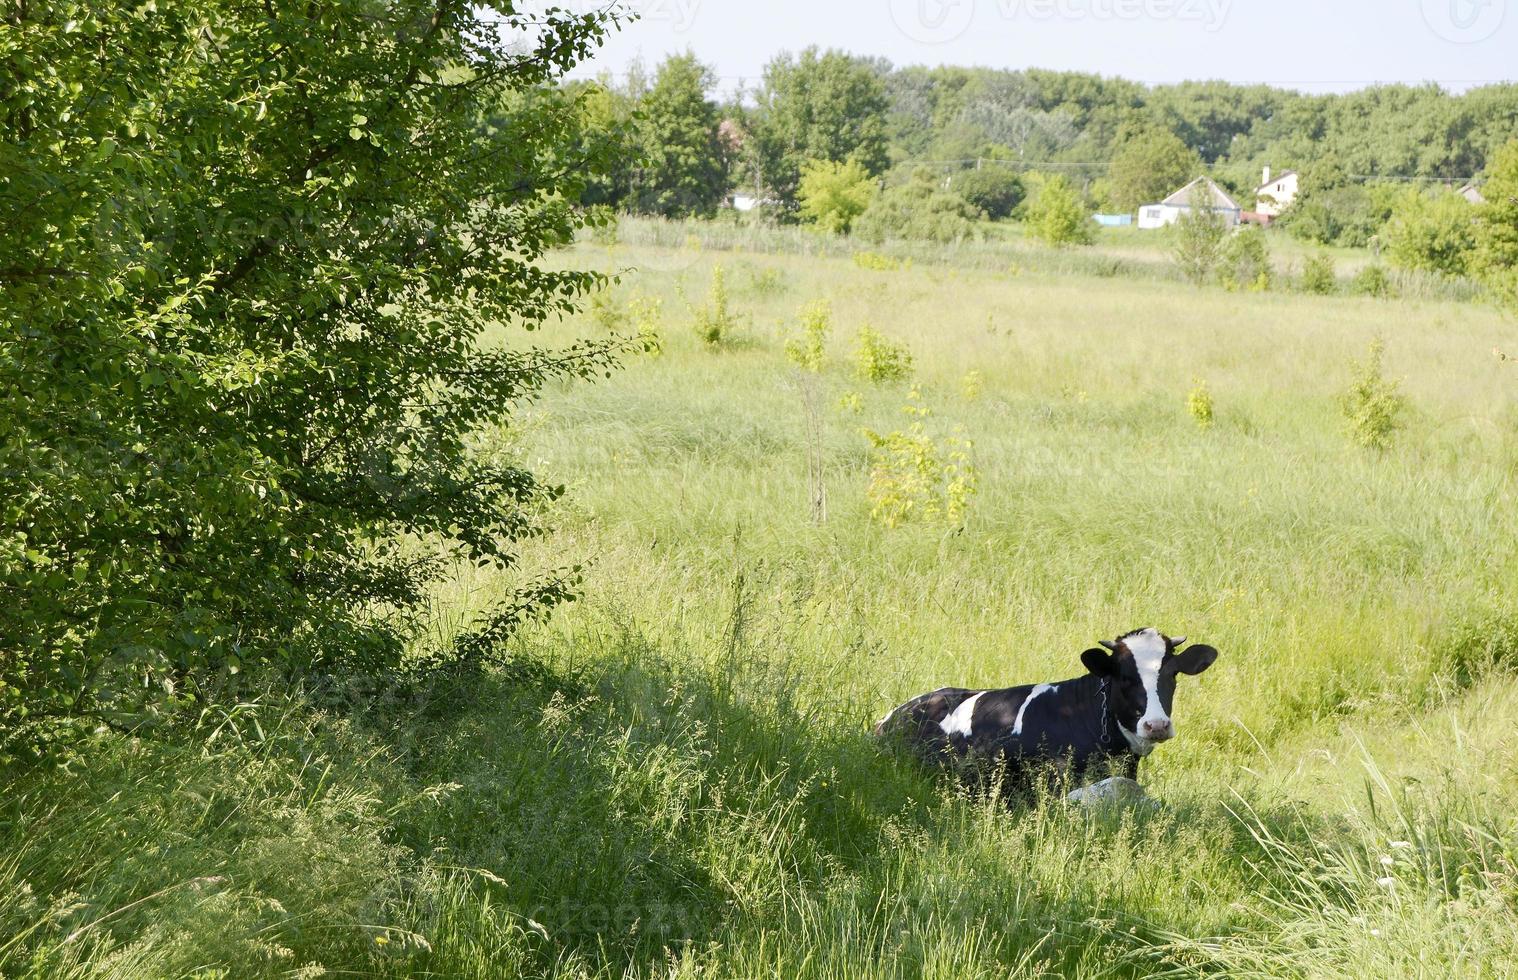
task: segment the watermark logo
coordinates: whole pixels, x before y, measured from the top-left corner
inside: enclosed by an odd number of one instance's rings
[[[1142,20],[1190,22],[1201,24],[1207,32],[1215,32],[1224,25],[1233,0],[997,0],[1003,19],[1011,20],[1025,17],[1034,20],[1055,20],[1137,21]]]
[[[942,44],[956,39],[968,29],[973,18],[975,4],[974,0],[890,0],[891,16],[898,29],[909,38],[924,44]]]
[[[1506,11],[1506,0],[1421,0],[1422,15],[1429,28],[1441,38],[1452,43],[1469,44],[1481,42],[1491,37],[1502,26]]]

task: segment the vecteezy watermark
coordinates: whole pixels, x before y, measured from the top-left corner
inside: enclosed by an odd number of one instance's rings
[[[993,4],[1002,20],[1083,20],[1110,21],[1166,20],[1198,23],[1208,32],[1218,31],[1224,24],[1234,0],[978,0],[982,4]],[[965,32],[973,21],[977,0],[889,0],[892,20],[905,35],[922,43],[937,44],[951,41]]]
[[[890,0],[891,17],[899,30],[909,38],[924,44],[940,44],[953,40],[963,34],[973,19],[975,0]]]
[[[1199,23],[1209,32],[1221,29],[1234,0],[996,0],[1002,18],[1010,20],[1024,17],[1035,20],[1080,19],[1108,21],[1168,20]]]
[[[1465,44],[1476,43],[1490,38],[1502,26],[1506,11],[1506,0],[1421,0],[1421,8],[1424,21],[1435,34],[1448,42]]]

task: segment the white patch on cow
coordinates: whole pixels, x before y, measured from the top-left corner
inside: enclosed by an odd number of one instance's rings
[[[1158,691],[1158,679],[1167,649],[1165,639],[1155,628],[1148,628],[1122,638],[1123,644],[1133,657],[1142,684],[1146,694],[1146,705],[1135,732],[1130,732],[1119,723],[1119,729],[1137,755],[1146,755],[1154,749],[1155,743],[1139,734],[1145,722],[1171,722],[1161,703]]]
[[[943,731],[948,735],[960,734],[969,739],[972,733],[972,716],[975,704],[986,693],[982,691],[966,699],[952,712],[939,723]]]
[[[1057,686],[1045,683],[1040,683],[1033,688],[1021,705],[1016,716],[1012,730],[1012,735],[1020,735],[1022,730],[1024,716],[1031,702],[1045,692],[1057,691]]]
[[[876,725],[877,728],[883,728],[890,720],[899,709],[900,706],[891,709]]]

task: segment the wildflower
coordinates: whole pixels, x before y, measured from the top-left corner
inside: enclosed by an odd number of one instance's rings
[[[378,945],[385,945],[389,943],[389,938],[382,934],[374,936],[374,942]]]
[[[1388,846],[1394,849],[1404,849],[1411,848],[1411,843],[1407,841],[1390,841]]]
[[[1395,879],[1389,876],[1377,878],[1376,883],[1381,886],[1389,889],[1393,887]]]
[[[1392,867],[1395,863],[1393,858],[1388,855],[1384,855],[1379,858],[1381,866],[1388,868]]]

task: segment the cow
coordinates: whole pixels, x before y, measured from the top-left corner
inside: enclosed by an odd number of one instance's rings
[[[1177,675],[1198,675],[1212,665],[1218,654],[1214,647],[1198,643],[1182,650],[1186,637],[1168,637],[1152,627],[1126,633],[1080,654],[1087,673],[1068,680],[987,690],[946,687],[914,698],[890,711],[874,728],[876,736],[901,740],[928,762],[958,767],[979,784],[990,770],[998,770],[1007,788],[1024,787],[1034,767],[1062,770],[1064,777],[1077,784],[1100,775],[1112,778],[1071,794],[1073,800],[1110,799],[1125,792],[1115,781],[1132,784],[1126,788],[1135,791],[1139,764],[1157,745],[1174,737],[1177,731],[1170,716]]]

